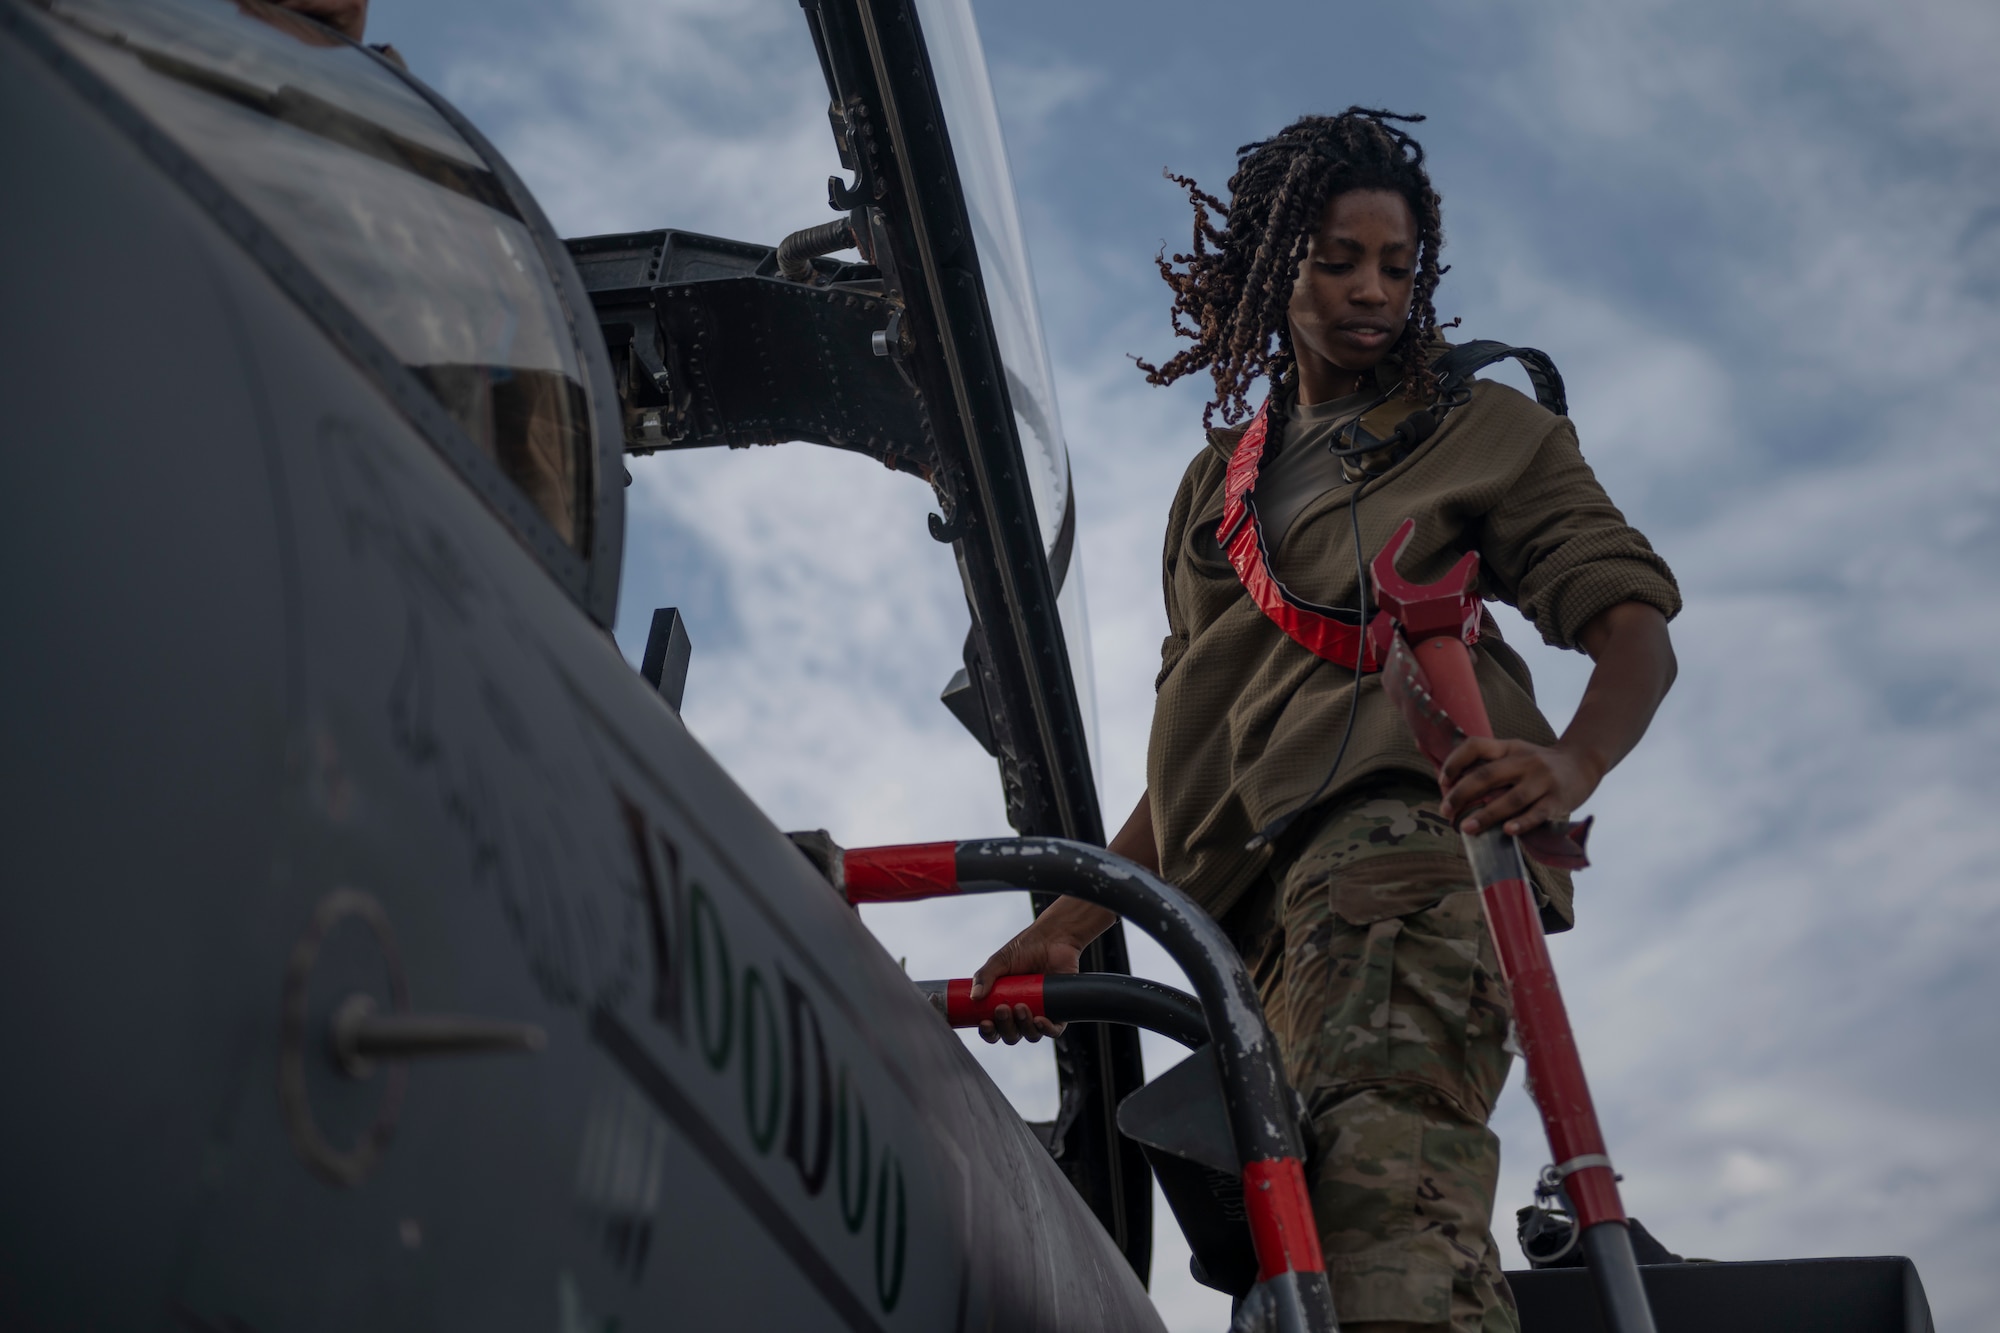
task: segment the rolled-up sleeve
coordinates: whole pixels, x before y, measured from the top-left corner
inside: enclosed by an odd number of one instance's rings
[[[1583,457],[1571,422],[1558,418],[1526,468],[1484,518],[1479,547],[1486,573],[1487,590],[1514,604],[1551,645],[1571,649],[1585,626],[1608,608],[1629,600],[1650,604],[1671,620],[1682,604],[1677,582],[1667,563],[1612,502]]]

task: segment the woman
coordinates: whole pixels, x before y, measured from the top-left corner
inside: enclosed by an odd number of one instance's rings
[[[1512,835],[1570,815],[1641,738],[1676,671],[1666,625],[1681,603],[1671,572],[1604,494],[1581,455],[1571,423],[1508,387],[1487,381],[1439,394],[1439,202],[1403,117],[1356,107],[1337,117],[1307,117],[1240,154],[1227,205],[1180,176],[1196,211],[1192,252],[1159,263],[1174,296],[1175,329],[1193,344],[1147,375],[1161,385],[1207,368],[1225,421],[1245,418],[1254,381],[1266,379],[1271,396],[1248,427],[1265,442],[1251,509],[1272,574],[1309,604],[1365,609],[1361,570],[1405,517],[1417,523],[1398,568],[1417,583],[1438,579],[1466,549],[1480,552],[1481,595],[1514,604],[1551,645],[1584,650],[1596,664],[1576,715],[1559,739],[1534,705],[1529,672],[1486,617],[1473,656],[1497,738],[1465,740],[1436,775],[1371,671],[1322,656],[1279,626],[1246,591],[1219,542],[1225,472],[1247,425],[1216,429],[1187,470],[1169,515],[1163,572],[1169,623],[1148,756],[1148,789],[1110,847],[1178,884],[1222,922],[1252,970],[1293,1084],[1306,1099],[1319,1146],[1307,1169],[1336,1306],[1345,1330],[1518,1328],[1490,1230],[1499,1145],[1486,1125],[1507,1073],[1509,1004],[1457,833],[1499,825]],[[1001,975],[1076,970],[1081,949],[1114,920],[1093,905],[1062,898],[979,969],[975,995]],[[987,1040],[1035,1040],[1060,1029],[1019,1009],[983,1026]],[[1537,888],[1551,929],[1572,923],[1568,876],[1538,871]]]

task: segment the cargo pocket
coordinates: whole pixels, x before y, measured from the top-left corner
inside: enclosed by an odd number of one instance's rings
[[[1329,961],[1328,1021],[1322,1057],[1331,1082],[1408,1082],[1434,1089],[1483,1119],[1500,1089],[1491,1083],[1485,1046],[1494,1046],[1504,1078],[1504,1000],[1495,1023],[1496,978],[1480,904],[1462,855],[1415,851],[1368,857],[1330,872],[1325,891],[1333,927]]]
[[[1423,1150],[1427,1119],[1419,1102],[1428,1095],[1405,1088],[1365,1088],[1320,1109],[1314,1121],[1323,1152],[1312,1168],[1313,1207],[1336,1307],[1343,1322],[1390,1322],[1440,1326],[1449,1319],[1454,1264],[1442,1255],[1423,1214],[1426,1189]]]
[[[1514,1053],[1509,1043],[1512,1020],[1511,992],[1500,966],[1479,895],[1467,894],[1467,902],[1478,947],[1467,1008],[1465,1035],[1465,1058],[1466,1108],[1484,1121],[1489,1119],[1506,1082]]]
[[[1404,919],[1394,963],[1388,1009],[1390,1078],[1428,1086],[1450,1099],[1481,1124],[1489,1117],[1502,1087],[1511,1057],[1505,1048],[1510,1009],[1477,892],[1467,889],[1447,895],[1431,906]]]
[[[1335,914],[1328,919],[1323,958],[1295,960],[1286,973],[1292,987],[1291,1004],[1294,1014],[1318,1008],[1323,1016],[1316,1050],[1300,1053],[1299,1068],[1288,1069],[1295,1086],[1306,1092],[1389,1078],[1392,1066],[1389,1044],[1389,1006],[1393,988],[1395,951],[1403,922],[1396,918],[1356,924]]]

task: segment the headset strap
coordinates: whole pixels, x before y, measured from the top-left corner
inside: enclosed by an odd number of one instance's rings
[[[1478,371],[1505,359],[1517,359],[1529,376],[1538,402],[1555,415],[1567,415],[1566,391],[1562,377],[1550,358],[1538,349],[1512,346],[1495,340],[1476,340],[1451,347],[1432,363],[1441,393],[1448,394],[1466,385]]]

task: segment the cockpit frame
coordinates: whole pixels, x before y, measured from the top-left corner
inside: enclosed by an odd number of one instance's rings
[[[624,535],[623,450],[610,364],[580,283],[556,232],[524,184],[482,134],[441,97],[409,72],[362,45],[349,43],[425,101],[482,159],[532,239],[553,282],[585,380],[589,451],[585,502],[578,517],[587,527],[573,547],[499,465],[477,445],[420,379],[303,259],[275,228],[237,198],[195,155],[164,133],[118,89],[27,16],[0,6],[0,26],[35,53],[208,213],[310,317],[495,512],[590,618],[608,631],[616,611]]]

